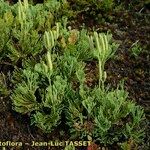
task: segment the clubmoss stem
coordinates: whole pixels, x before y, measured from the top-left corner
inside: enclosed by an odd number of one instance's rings
[[[50,70],[52,71],[53,68],[51,56],[51,54],[48,50],[47,55],[47,64]]]

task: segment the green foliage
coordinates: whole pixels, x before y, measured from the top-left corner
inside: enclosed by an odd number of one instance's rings
[[[137,40],[132,46],[131,51],[131,55],[132,55],[137,58],[142,51],[142,49]]]
[[[106,61],[113,56],[118,46],[112,42],[111,35],[99,34],[95,31],[93,36],[87,36],[87,32],[83,30],[80,32],[76,30],[71,30],[69,31],[60,29],[58,23],[56,28],[45,32],[43,38],[43,44],[46,49],[45,59],[41,59],[40,63],[34,63],[31,65],[26,62],[25,68],[14,75],[14,80],[20,74],[15,88],[11,97],[13,103],[14,109],[18,112],[25,114],[31,114],[32,123],[39,127],[45,132],[51,132],[61,121],[61,114],[65,109],[65,115],[67,120],[67,124],[70,128],[71,138],[79,137],[80,139],[89,137],[106,145],[118,142],[122,139],[132,139],[136,142],[140,142],[144,135],[144,129],[140,128],[140,124],[144,118],[143,110],[132,102],[128,100],[128,93],[124,90],[123,85],[120,86],[116,89],[111,89],[103,86],[107,76],[104,68]],[[92,89],[86,86],[85,82],[86,80],[86,75],[84,71],[85,67],[85,61],[93,59],[91,58],[97,58],[99,67],[99,86]],[[57,41],[60,35],[63,40]],[[58,45],[59,51],[54,51]],[[56,52],[56,59],[52,59]],[[65,33],[64,37],[62,33]]]
[[[131,138],[136,142],[138,142],[143,139],[144,135],[143,128],[142,130],[140,125],[142,121],[144,118],[144,114],[142,109],[134,104],[135,103],[131,102],[127,99],[128,95],[127,92],[122,89],[110,90],[102,90],[98,88],[96,88],[91,92],[88,91],[90,90],[84,90],[80,87],[79,95],[80,99],[74,99],[73,102],[69,102],[69,108],[67,113],[68,121],[68,125],[74,127],[70,129],[70,131],[73,135],[81,138],[91,136],[93,139],[105,144],[112,144],[116,142],[118,142],[123,138],[127,139]],[[126,122],[126,125],[123,124]]]
[[[5,12],[6,13],[8,10],[9,12],[11,8],[10,7],[8,3],[6,2],[3,1],[5,0],[0,0],[0,16],[3,16]]]
[[[26,59],[27,57],[31,56],[35,57],[36,55],[42,53],[40,52],[44,51],[44,47],[42,37],[43,37],[43,33],[47,30],[47,31],[51,29],[54,23],[54,19],[53,15],[56,14],[60,7],[60,2],[56,1],[50,1],[46,2],[43,4],[38,4],[34,6],[29,4],[27,0],[22,1],[24,2],[19,1],[16,5],[10,6],[4,2],[1,3],[0,6],[2,8],[0,14],[0,31],[1,35],[0,40],[1,45],[0,46],[0,53],[2,57],[2,58],[8,55],[8,56],[13,62],[17,63],[17,61]]]
[[[42,50],[43,46],[41,38],[41,35],[37,32],[39,32],[38,29],[42,27],[42,24],[40,23],[45,23],[45,20],[41,20],[42,16],[43,15],[38,15],[38,11],[42,11],[40,7],[34,7],[29,5],[27,0],[26,2],[26,0],[22,3],[20,0],[17,5],[17,10],[14,25],[14,27],[12,31],[12,34],[10,43],[8,45],[9,52],[9,56],[12,61],[17,61],[21,58],[26,59],[24,58],[30,55],[34,56]],[[44,19],[46,18],[44,17],[43,17]],[[41,25],[40,26],[40,27],[37,26]],[[43,16],[45,16],[44,14]],[[15,41],[15,45],[14,43]],[[40,18],[37,18],[38,17]]]
[[[67,145],[69,146],[66,146],[64,150],[75,150],[75,147],[71,145]]]
[[[137,143],[139,139],[140,141],[144,135],[144,134],[143,130],[139,127],[140,124],[144,118],[143,114],[143,110],[135,105],[135,104],[127,100],[127,93],[122,89],[123,90],[118,90],[118,89],[110,92],[108,92],[106,93],[106,97],[103,99],[102,100],[100,107],[98,107],[99,112],[98,113],[97,117],[95,119],[95,127],[96,125],[95,134],[97,135],[95,135],[100,141],[101,142],[105,144],[114,144],[112,143],[117,142],[123,137],[124,137],[127,139],[132,138],[134,134],[135,137],[133,138]],[[133,116],[133,112],[136,110],[140,115],[138,117],[137,121],[137,125],[139,126],[134,126],[134,121],[137,117]],[[126,123],[127,122],[133,127],[130,133],[128,131],[128,127],[126,126],[124,126],[124,124],[123,120],[127,119]],[[124,131],[129,133],[127,134],[129,135],[125,135]]]
[[[33,72],[30,70],[25,70],[23,71],[23,75],[24,81],[23,79],[22,83],[19,83],[13,93],[11,97],[11,100],[12,98],[14,108],[17,112],[24,113],[32,112],[34,110],[38,109],[39,106],[41,106],[37,103],[35,95],[34,96],[36,89],[37,91],[38,85],[38,74]]]
[[[75,76],[76,71],[80,69],[80,68],[84,69],[85,66],[84,61],[88,61],[88,60],[92,59],[92,53],[90,49],[90,45],[89,44],[86,30],[82,29],[80,32],[76,30],[64,31],[64,30],[61,32],[65,34],[63,36],[62,34],[62,39],[60,45],[63,50],[63,55],[60,56],[58,60],[58,62],[61,74],[64,76],[66,76],[69,80],[70,82],[70,79],[75,77],[76,75]]]
[[[80,32],[78,41],[76,45],[76,50],[77,48],[76,53],[77,53],[76,56],[78,59],[86,61],[86,60],[90,60],[92,57],[92,53],[90,49],[89,40],[88,42],[87,31],[84,29],[83,28]]]
[[[117,89],[112,89],[104,86],[107,78],[107,74],[104,68],[107,61],[113,57],[118,47],[118,44],[114,43],[110,34],[99,33],[95,32],[89,36],[87,31],[83,29],[79,31],[75,29],[67,28],[67,17],[59,18],[59,16],[68,15],[66,11],[69,8],[69,3],[65,0],[61,1],[49,0],[51,1],[46,1],[42,4],[32,5],[26,0],[22,2],[20,1],[16,4],[12,6],[0,0],[0,8],[0,60],[7,56],[14,65],[11,81],[13,89],[10,96],[14,110],[22,114],[28,114],[31,118],[31,122],[41,129],[45,132],[49,133],[61,122],[62,111],[65,111],[65,121],[69,128],[72,138],[78,137],[82,139],[87,138],[106,145],[131,140],[136,143],[141,142],[144,136],[144,129],[140,125],[145,118],[143,109],[130,100],[128,98],[128,94],[124,89],[123,84],[119,85]],[[95,60],[96,58],[99,71],[99,84],[91,88],[86,85],[87,76],[86,73],[86,62]],[[75,1],[77,5],[91,7],[96,6],[96,10],[101,10],[106,12],[112,9],[115,1],[111,0],[100,1],[94,0],[90,0],[88,1]],[[9,95],[9,91],[6,84],[6,79],[4,75],[0,73],[0,93],[3,95]],[[133,52],[135,56],[139,54],[139,50],[133,49]],[[72,147],[67,147],[64,149],[75,149]],[[59,20],[62,23],[55,23]],[[60,10],[63,8],[66,10]]]
[[[63,37],[61,41],[61,44],[64,49],[65,47],[64,53],[65,51],[65,54],[75,57],[79,60],[86,61],[93,57],[92,56],[90,49],[89,41],[87,35],[87,31],[84,29],[83,29],[79,32],[78,30],[74,29],[73,30],[69,30],[69,33],[67,30],[66,32],[64,31],[66,35],[65,37],[63,34]]]
[[[44,132],[48,133],[52,131],[52,129],[58,125],[60,123],[58,122],[60,119],[60,113],[61,113],[58,109],[58,111],[53,112],[55,113],[48,114],[48,115],[44,113],[38,112],[37,113],[33,115],[32,122],[32,123],[36,124],[37,127],[41,128]]]
[[[129,137],[130,134],[130,138],[134,140],[134,141],[138,143],[142,141],[145,133],[144,134],[144,129],[139,129],[141,128],[139,123],[144,119],[144,113],[143,109],[142,109],[138,106],[134,106],[136,107],[132,107],[131,110],[132,122],[126,123],[126,127],[124,133],[125,136],[128,137]]]
[[[37,64],[34,69],[29,69],[23,70],[22,81],[23,79],[22,83],[18,83],[11,97],[15,111],[25,114],[28,113],[33,113],[32,120],[32,122],[36,124],[37,126],[41,128],[46,132],[50,132],[52,127],[56,125],[60,118],[61,111],[62,107],[62,102],[65,91],[66,86],[67,84],[66,80],[62,79],[60,76],[52,77],[52,73],[48,72],[48,67],[46,64],[42,63],[41,64]],[[46,78],[47,79],[47,83],[48,84],[44,85],[41,82]],[[50,110],[50,112],[45,112],[45,108],[46,109]]]
[[[112,10],[112,9],[114,5],[114,0],[103,0],[102,3],[103,4],[98,5],[98,8],[100,8],[104,10],[104,11],[108,11]]]
[[[81,139],[85,137],[91,137],[95,140],[106,145],[109,144],[115,144],[113,143],[118,142],[122,139],[128,139],[132,138],[135,142],[139,142],[144,137],[144,133],[140,126],[140,124],[144,118],[144,114],[142,108],[138,107],[132,102],[128,100],[128,93],[124,89],[122,84],[116,89],[111,89],[103,86],[106,79],[106,73],[104,70],[104,66],[106,62],[109,58],[113,56],[118,46],[110,43],[111,39],[109,35],[99,34],[98,35],[95,31],[93,40],[93,36],[89,37],[90,48],[93,49],[94,56],[98,59],[99,63],[99,86],[92,89],[88,88],[84,83],[85,79],[85,75],[83,69],[80,67],[76,72],[77,78],[80,84],[79,86],[79,90],[76,91],[76,96],[71,100],[69,96],[68,101],[68,108],[66,111],[67,117],[68,123],[67,121],[68,126],[73,127],[69,130],[72,135],[72,138],[76,137],[80,137]],[[125,126],[123,120],[127,119]],[[73,91],[70,91],[72,94],[73,96]],[[128,126],[129,123],[132,127]]]
[[[9,44],[11,32],[14,19],[14,16],[13,16],[11,11],[7,11],[9,12],[5,12],[2,16],[2,14],[0,14],[0,36],[1,34],[0,39],[0,44],[1,42],[0,47],[0,60],[7,55],[8,52],[7,47],[8,42]],[[0,5],[1,7],[1,3]]]
[[[66,85],[66,81],[61,78],[60,76],[56,76],[56,79],[53,84],[53,85],[48,86],[45,92],[45,100],[44,98],[42,102],[43,104],[43,109],[42,113],[41,111],[36,112],[33,116],[33,123],[34,123],[40,128],[46,132],[51,132],[52,128],[59,124],[61,113],[63,107],[62,104],[63,98],[65,91]],[[44,112],[44,109],[50,110],[48,112]]]
[[[52,49],[55,44],[55,39],[56,41],[59,35],[58,27],[57,26],[56,31],[54,30],[49,32],[45,32],[44,39],[45,46],[47,50],[46,59],[47,57],[47,65],[43,60],[39,63],[35,64],[35,67],[29,66],[29,68],[27,63],[26,69],[23,70],[22,75],[20,71],[14,75],[16,76],[14,79],[20,74],[23,81],[22,82],[17,84],[15,89],[11,97],[13,103],[14,109],[18,112],[25,114],[28,113],[32,113],[31,117],[32,119],[32,123],[36,124],[41,129],[46,132],[51,132],[53,127],[59,124],[60,117],[62,109],[63,108],[61,103],[62,103],[65,90],[67,84],[66,80],[61,77],[62,76],[57,75],[51,66],[53,66],[51,56]]]
[[[100,34],[94,32],[94,36],[89,37],[83,29],[80,34],[79,31],[71,30],[68,33],[66,30],[64,38],[58,26],[54,30],[46,31],[43,37],[43,42],[46,49],[46,63],[42,59],[40,63],[27,67],[23,71],[21,77],[22,82],[17,84],[15,89],[11,97],[15,110],[21,113],[31,113],[32,123],[33,123],[45,132],[49,132],[61,122],[61,113],[64,109],[67,121],[67,124],[70,128],[71,137],[85,138],[89,137],[106,145],[118,142],[122,139],[129,140],[127,139],[132,139],[136,142],[140,142],[144,135],[144,129],[140,128],[140,124],[144,118],[144,111],[133,102],[128,100],[128,94],[124,89],[122,84],[115,89],[104,87],[104,83],[107,77],[104,68],[106,61],[113,56],[118,46],[119,45],[113,43],[110,35]],[[86,86],[85,82],[86,80],[86,75],[84,71],[85,67],[85,60],[89,60],[93,57],[98,59],[100,72],[99,77],[99,83],[102,83],[92,89]],[[59,51],[56,56],[55,63],[53,58],[54,54],[54,50],[59,44],[59,48],[64,48],[64,50]],[[60,34],[64,39],[63,44],[57,40]],[[85,43],[82,44],[82,39]],[[74,85],[75,82],[79,85]],[[87,53],[87,55],[83,55]]]

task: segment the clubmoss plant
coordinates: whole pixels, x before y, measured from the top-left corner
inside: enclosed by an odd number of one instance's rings
[[[11,10],[11,6],[10,8],[9,3],[4,1],[5,0],[0,0],[0,15],[3,15],[7,12]]]
[[[95,120],[95,137],[97,137],[99,141],[105,144],[112,144],[119,141],[123,138],[125,140],[127,140],[131,138],[136,142],[138,142],[143,139],[144,135],[143,129],[141,129],[140,125],[142,121],[144,118],[144,114],[143,109],[137,106],[132,102],[128,100],[128,93],[123,89],[115,89],[117,90],[113,90],[103,93],[104,98],[100,98],[100,94],[98,100],[100,103],[96,105],[99,106],[97,110],[99,111],[94,115],[96,115]],[[140,115],[135,116],[134,113],[135,112]],[[134,120],[136,120],[136,124],[134,124]],[[126,119],[129,118],[125,122],[125,117]],[[132,126],[130,129],[130,125]],[[127,125],[130,124],[129,126]]]
[[[99,75],[99,85],[92,89],[91,89],[84,84],[85,79],[85,74],[83,69],[75,71],[79,82],[79,88],[76,92],[76,96],[72,100],[68,98],[68,103],[69,107],[66,111],[67,115],[67,120],[68,120],[67,124],[71,127],[70,132],[73,138],[78,137],[82,139],[87,138],[91,140],[97,141],[106,145],[109,144],[113,144],[120,141],[122,139],[126,140],[133,139],[136,143],[141,142],[144,136],[144,129],[141,128],[140,124],[145,118],[144,114],[143,109],[138,106],[133,102],[128,99],[128,93],[124,89],[123,83],[119,85],[117,89],[113,89],[103,86],[106,79],[106,73],[104,70],[104,66],[107,60],[112,57],[116,49],[114,49],[114,43],[112,46],[108,40],[108,35],[100,34],[95,32],[93,37],[89,37],[90,45],[94,52],[94,56],[98,59]],[[119,45],[115,45],[115,48],[118,46]],[[73,90],[72,93],[73,96]],[[95,42],[94,40],[95,37]]]
[[[113,57],[117,49],[118,45],[112,41],[112,35],[108,34],[94,32],[90,37],[85,29],[79,31],[75,29],[67,28],[67,21],[64,22],[64,27],[58,23],[54,26],[57,19],[60,8],[60,5],[56,6],[56,5],[61,3],[53,0],[47,1],[43,4],[33,5],[29,4],[27,0],[23,1],[19,0],[14,9],[7,12],[1,11],[0,22],[5,24],[0,31],[2,35],[0,38],[1,45],[0,50],[3,54],[7,48],[7,53],[5,53],[15,65],[12,78],[13,90],[10,97],[12,101],[13,109],[22,114],[26,114],[31,118],[31,122],[43,130],[44,132],[49,133],[61,122],[62,111],[65,111],[65,121],[69,128],[70,128],[71,138],[77,138],[96,141],[105,145],[123,142],[131,140],[138,143],[143,139],[144,131],[140,124],[144,118],[144,113],[142,108],[138,106],[128,98],[128,94],[124,89],[123,84],[119,84],[117,88],[115,89],[105,86],[105,82],[107,79],[107,74],[105,69],[105,65],[108,60]],[[96,59],[99,72],[99,84],[91,88],[86,85],[86,63]],[[0,89],[0,92],[5,92],[5,87]],[[3,84],[4,79],[0,80],[0,84]]]
[[[54,31],[56,30],[48,32],[46,31],[44,35],[44,40],[45,46],[47,50],[47,63],[50,70],[54,69],[53,68],[52,63],[51,52],[52,54],[52,49],[55,45],[55,41],[58,39],[59,35],[59,25],[57,22],[57,26],[56,29],[58,30]]]
[[[89,42],[92,50],[93,48],[94,52],[94,58],[95,56],[98,60],[99,74],[99,88],[104,88],[104,83],[106,79],[107,75],[105,71],[104,72],[104,67],[107,60],[111,58],[115,53],[118,47],[118,45],[116,44],[112,44],[111,46],[110,41],[112,37],[113,36],[108,34],[106,35],[107,34],[102,34],[95,32],[94,31],[94,36],[87,37],[89,38]]]
[[[36,96],[34,95],[38,87],[38,74],[33,72],[30,70],[25,70],[23,71],[24,81],[22,83],[18,84],[11,97],[12,101],[13,99],[13,104],[14,108],[17,112],[25,114],[34,111],[32,110],[36,110],[40,108],[40,104],[36,102]]]
[[[63,98],[65,93],[65,89],[67,85],[66,79],[64,79],[56,73],[55,72],[51,58],[52,49],[59,35],[58,24],[56,30],[52,31],[46,32],[43,39],[47,50],[46,56],[47,60],[47,61],[46,65],[43,61],[41,63],[37,63],[34,68],[28,68],[23,70],[23,80],[22,82],[17,84],[15,89],[11,97],[13,103],[14,109],[15,110],[23,114],[32,114],[31,117],[32,123],[36,124],[41,129],[46,132],[51,132],[53,128],[54,127],[60,123],[60,117],[63,106],[62,105]]]
[[[79,32],[79,31],[74,29],[69,31],[66,29],[64,30],[63,28],[62,33],[63,33],[61,36],[62,38],[60,42],[60,47],[62,48],[62,52],[58,60],[59,68],[62,75],[67,77],[68,81],[71,82],[70,79],[76,78],[75,72],[81,67],[82,68],[86,67],[84,63],[89,60],[92,59],[92,52],[90,51],[90,47],[87,35],[87,31],[84,29]]]
[[[11,10],[8,9],[8,12],[0,13],[0,36],[1,34],[0,39],[0,44],[1,42],[0,47],[0,60],[3,58],[7,56],[8,52],[7,48],[7,44],[10,42],[11,32],[13,27],[14,17],[11,11]],[[1,7],[4,5],[0,4],[0,8]]]
[[[23,61],[26,59],[33,57],[37,57],[37,55],[42,53],[44,50],[43,42],[42,38],[45,31],[49,31],[55,24],[54,23],[54,19],[53,15],[56,14],[57,10],[61,7],[59,5],[55,5],[59,3],[60,2],[55,3],[57,2],[52,1],[53,3],[46,2],[43,4],[32,5],[27,1],[29,0],[24,0],[23,2],[19,0],[15,5],[11,6],[4,4],[4,2],[1,3],[0,6],[6,8],[6,10],[1,9],[0,14],[1,29],[0,30],[2,37],[1,35],[0,42],[1,42],[0,51],[2,57],[5,53],[5,57],[8,56],[13,63],[16,64]]]

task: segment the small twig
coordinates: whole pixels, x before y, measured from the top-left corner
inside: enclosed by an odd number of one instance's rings
[[[4,65],[15,66],[11,63],[7,62],[1,62],[0,65]]]
[[[144,6],[139,12],[140,13],[144,10]]]

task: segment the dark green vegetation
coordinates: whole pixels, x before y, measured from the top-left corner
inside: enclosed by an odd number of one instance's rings
[[[148,47],[149,37],[147,33],[148,29],[148,1],[143,2],[135,1],[127,5],[126,1],[120,3],[119,1],[107,0],[99,2],[95,0],[84,1],[48,0],[39,4],[35,1],[29,1],[19,2],[14,5],[12,0],[10,4],[1,0],[0,7],[0,67],[1,71],[0,78],[0,98],[1,127],[0,138],[3,142],[8,140],[15,141],[21,140],[24,142],[34,140],[39,141],[58,140],[90,140],[96,143],[100,147],[104,146],[110,149],[122,149],[126,150],[137,149],[148,149],[150,136],[148,133],[149,117],[149,51]],[[137,27],[136,31],[134,27]]]

